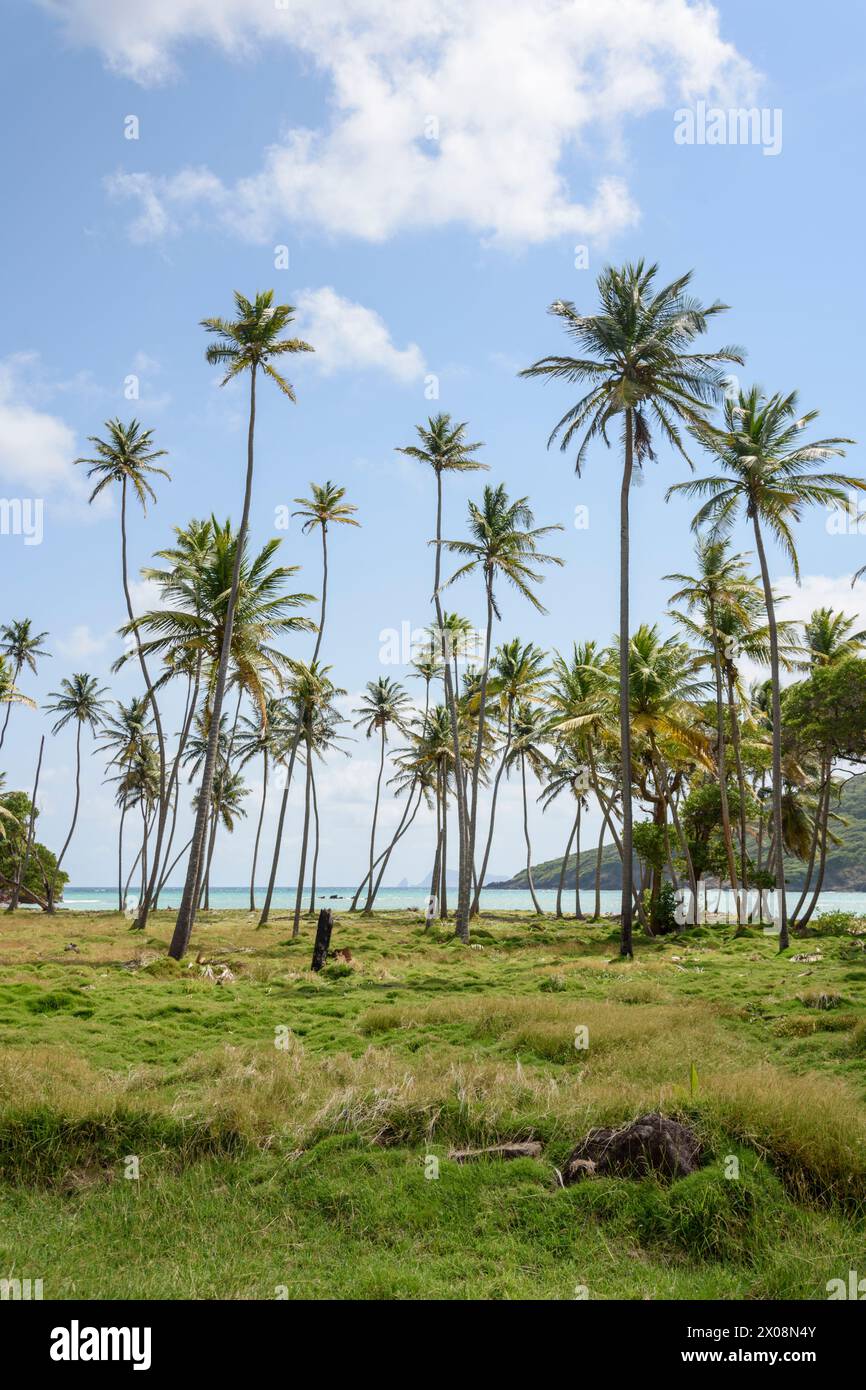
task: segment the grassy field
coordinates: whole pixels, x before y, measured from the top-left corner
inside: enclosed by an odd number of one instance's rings
[[[294,943],[284,920],[260,931],[246,914],[201,915],[190,957],[178,966],[165,955],[173,915],[158,914],[145,941],[120,916],[78,914],[0,916],[0,1277],[43,1278],[45,1298],[577,1298],[826,1298],[826,1282],[866,1265],[866,937],[843,931],[796,942],[784,957],[762,932],[705,926],[655,943],[638,936],[635,962],[617,959],[615,926],[502,914],[480,918],[470,949],[406,912],[337,919],[332,947],[349,947],[354,958],[311,976],[312,921]],[[598,1177],[563,1189],[555,1171],[589,1127],[659,1108],[692,1124],[706,1141],[706,1166],[676,1183]],[[451,1148],[527,1137],[544,1141],[543,1159],[458,1165],[447,1157]],[[588,1028],[589,1048],[574,1047],[577,1028]]]

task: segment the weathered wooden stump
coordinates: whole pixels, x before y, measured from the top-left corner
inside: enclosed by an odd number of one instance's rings
[[[328,953],[333,925],[333,912],[329,909],[322,909],[319,914],[317,925],[311,968],[314,973],[320,971],[325,962]]]

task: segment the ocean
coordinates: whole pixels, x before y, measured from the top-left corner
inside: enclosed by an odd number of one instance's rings
[[[117,911],[117,887],[67,887],[61,907],[74,911]],[[505,890],[490,886],[482,891],[481,910],[529,911],[533,908],[529,890]],[[424,909],[428,898],[427,890],[422,888],[380,888],[376,904],[381,910],[411,908]],[[818,912],[841,910],[866,916],[866,893],[827,892],[820,895]],[[210,910],[231,909],[237,911],[249,910],[249,887],[212,887],[210,893]],[[356,888],[349,886],[317,888],[316,903],[318,907],[329,907],[337,912],[349,910]],[[273,907],[283,910],[294,907],[296,889],[289,887],[275,889]],[[615,913],[619,911],[620,895],[618,890],[602,890],[601,895],[602,912]],[[160,908],[179,907],[182,889],[166,888],[160,898]],[[538,899],[544,911],[555,911],[556,891],[551,889],[537,890]],[[594,903],[594,891],[581,890],[583,912],[591,911]],[[563,893],[563,909],[568,915],[574,911],[574,891]],[[261,908],[265,894],[265,887],[256,888],[256,907]],[[799,892],[788,892],[788,905],[792,910],[799,898]],[[451,911],[456,903],[456,889],[449,892],[448,906]],[[309,893],[306,889],[304,897],[304,910],[308,905]],[[135,908],[135,901],[131,899],[128,907]]]

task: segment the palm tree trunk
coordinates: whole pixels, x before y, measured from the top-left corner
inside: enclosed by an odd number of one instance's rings
[[[248,528],[254,469],[254,453],[256,366],[255,362],[251,369],[246,481],[242,517],[237,539],[231,586],[228,598],[223,639],[212,706],[212,717],[184,890],[169,953],[175,959],[181,959],[187,951],[195,919],[198,877],[210,805],[218,745],[220,719],[229,666],[233,628],[243,555]]]
[[[407,797],[407,804],[397,832],[387,848],[377,859],[377,864],[381,863],[374,886],[371,907],[380,888],[382,878],[386,870],[389,858],[397,842],[409,828],[414,820],[421,803],[424,792],[420,792],[411,815],[406,819],[410,803]]]
[[[563,915],[562,910],[562,898],[568,859],[577,829],[577,816],[578,812],[572,825],[561,866],[558,885],[555,915],[557,919],[561,919]],[[576,874],[580,867],[576,864]]]
[[[468,863],[468,835],[463,768],[461,755],[457,700],[448,656],[440,594],[442,510],[442,472],[436,468],[437,496],[434,583],[434,600],[437,623],[443,655],[446,702],[451,720],[454,752],[454,775],[458,825],[458,897],[454,934],[466,943],[469,939],[469,899],[471,880]]]
[[[256,909],[255,896],[255,879],[262,827],[266,804],[268,780],[269,759],[267,749],[263,749],[263,786],[261,804],[255,840],[250,882],[250,911],[254,913]]]
[[[446,920],[448,916],[447,854],[448,837],[447,832],[448,799],[447,776],[447,769],[443,769],[442,814],[442,827],[441,831],[442,849],[440,865],[440,881],[438,887],[438,893],[440,905],[440,918]]]
[[[538,915],[543,915],[542,910],[537,898],[532,875],[531,858],[531,843],[529,831],[525,765],[525,755],[521,752],[520,756],[523,810],[523,825],[527,856],[526,865],[528,884],[535,910]]]
[[[819,842],[822,837],[822,826],[828,825],[829,813],[830,783],[830,770],[829,763],[822,759],[820,769],[821,777],[808,863],[801,894],[791,915],[791,924],[795,933],[802,933],[804,926],[797,921],[811,886]]]
[[[498,794],[501,778],[505,768],[511,742],[513,714],[511,700],[508,705],[506,738],[501,759],[494,781],[491,802],[490,819],[487,840],[480,873],[478,877],[474,901],[472,905],[472,916],[479,911],[480,892],[484,886],[493,839]]]
[[[328,576],[328,563],[326,533],[327,529],[327,523],[323,521],[321,527],[323,562],[322,596],[321,600],[319,628],[311,664],[315,664],[319,655],[325,622]]]
[[[268,924],[278,867],[283,833],[293,770],[295,763],[300,733],[300,724],[292,744],[286,779],[286,784],[283,790],[271,867],[264,905],[258,926],[263,927]]]
[[[601,915],[600,886],[606,822],[603,817],[599,834],[596,857],[595,878],[594,918],[598,920]]]
[[[56,862],[54,876],[53,874],[48,897],[48,912],[53,914],[55,910],[55,902],[57,878],[57,873],[60,869],[76,827],[80,803],[80,769],[81,765],[80,744],[82,723],[79,719],[76,734],[76,758],[75,791],[73,815],[69,832]]]
[[[726,673],[727,685],[728,707],[731,726],[732,744],[734,751],[739,799],[739,826],[741,866],[741,886],[743,898],[747,904],[748,884],[748,860],[746,806],[747,802],[746,787],[743,765],[738,714],[736,704],[733,674],[729,666]]]
[[[492,582],[492,573],[486,572],[487,615],[484,660],[481,676],[479,696],[478,726],[472,771],[471,805],[469,815],[469,827],[468,860],[470,872],[474,872],[477,823],[478,792],[485,725],[486,701],[489,672],[494,614]],[[476,913],[480,890],[476,888],[470,910],[470,916]]]
[[[735,860],[728,799],[727,780],[725,722],[721,664],[719,649],[719,636],[716,625],[715,602],[710,599],[711,638],[713,646],[713,654],[717,723],[717,753],[722,825],[730,883],[735,895],[738,924],[741,920],[738,876]]]
[[[634,424],[632,407],[625,410],[625,456],[620,498],[620,610],[619,633],[619,707],[622,773],[622,884],[620,954],[630,959],[633,955],[632,928],[633,857],[630,701],[629,672],[630,639],[629,618],[629,498],[633,468]]]
[[[294,939],[298,937],[305,873],[310,817],[312,764],[312,750],[310,734],[308,729],[305,736],[306,754],[305,802],[302,843],[295,903],[292,935]]]
[[[161,717],[154,687],[150,677],[138,630],[135,626],[133,630],[139,664],[153,714],[159,757],[159,793],[156,843],[153,855],[153,866],[152,877],[143,887],[136,924],[142,931],[146,928],[151,899],[155,891],[161,860],[162,841],[169,807],[166,795],[166,749]],[[127,514],[127,479],[124,474],[121,490],[121,539],[122,581],[128,617],[131,624],[135,621],[129,588],[126,520]]]
[[[314,914],[317,882],[317,871],[320,843],[320,830],[315,775],[314,770],[311,774],[311,784],[314,830],[314,851],[311,878],[311,890],[309,902],[309,915]]]
[[[577,806],[576,829],[576,843],[575,856],[576,860],[575,877],[575,920],[582,920],[583,916],[581,904],[580,891],[581,855],[581,830],[582,808],[580,797]]]
[[[15,881],[7,911],[15,911],[19,905],[21,889],[25,879],[33,843],[37,813],[36,804],[44,747],[45,739],[43,734],[40,740],[39,752],[31,801],[31,809],[28,821],[28,832],[24,854],[16,872]]]
[[[785,950],[789,944],[785,890],[784,847],[781,831],[782,821],[781,701],[780,697],[778,635],[773,594],[758,514],[753,510],[752,519],[763,584],[770,640],[772,705],[772,754],[773,776],[772,794],[775,837],[776,912],[780,926],[779,951]]]
[[[382,780],[384,767],[386,730],[384,723],[381,728],[380,751],[380,758],[376,786],[370,840],[368,878],[368,892],[363,914],[368,916],[371,910],[374,875],[375,841]]]
[[[118,908],[119,912],[123,912],[124,908],[123,897],[123,838],[124,824],[126,813],[126,801],[125,798],[121,809],[121,813],[118,836]]]
[[[178,746],[173,760],[167,788],[167,797],[172,806],[172,819],[168,838],[159,868],[156,890],[153,899],[153,907],[157,908],[159,897],[167,877],[166,867],[169,863],[176,830],[179,796],[179,778],[183,755],[191,727],[199,692],[202,658],[200,653],[197,658],[195,675],[188,682],[184,712]]]
[[[830,780],[830,773],[828,769],[821,838],[821,844],[818,875],[808,908],[799,929],[804,933],[816,908],[823,885],[827,858],[829,819],[829,809],[832,790],[832,784]]]

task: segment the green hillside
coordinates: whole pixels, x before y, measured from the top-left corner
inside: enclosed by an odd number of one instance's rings
[[[866,892],[866,774],[861,774],[847,782],[843,790],[839,812],[849,823],[846,827],[836,826],[836,832],[842,843],[829,853],[824,882],[824,890]],[[613,846],[607,845],[603,853],[601,887],[607,889],[619,888],[621,880],[619,856]],[[562,860],[558,858],[533,865],[533,878],[536,888],[557,888]],[[596,848],[589,848],[581,852],[580,879],[581,890],[594,888]],[[786,862],[786,877],[790,888],[802,887],[804,865],[799,861],[789,858]],[[525,888],[527,884],[526,870],[522,871],[496,886],[507,888]],[[567,888],[574,889],[575,873],[575,855],[569,857],[565,882]]]

